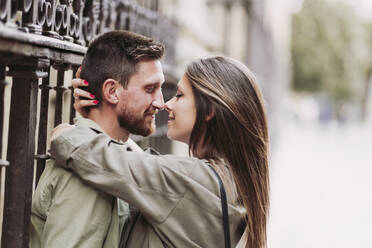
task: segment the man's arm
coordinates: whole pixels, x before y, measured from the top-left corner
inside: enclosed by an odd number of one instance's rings
[[[41,201],[45,208],[45,222],[44,227],[40,234],[41,247],[65,248],[72,247],[90,248],[95,247],[100,248],[104,247],[104,243],[111,223],[111,219],[118,216],[112,216],[114,202],[113,197],[107,195],[85,184],[74,174],[56,166],[54,173],[59,175],[56,180],[46,185],[35,192],[36,200]],[[118,240],[114,243],[118,244]]]

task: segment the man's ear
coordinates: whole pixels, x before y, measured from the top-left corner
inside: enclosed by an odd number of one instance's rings
[[[102,86],[102,96],[103,100],[111,104],[117,104],[119,101],[118,90],[121,86],[121,84],[117,81],[113,79],[106,79]]]

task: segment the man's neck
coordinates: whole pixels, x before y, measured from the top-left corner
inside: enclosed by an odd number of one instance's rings
[[[108,136],[115,140],[125,142],[128,140],[129,136],[129,132],[124,128],[120,126],[118,120],[116,116],[113,112],[109,111],[103,111],[99,109],[93,108],[92,108],[89,113],[88,118],[92,120],[98,124]]]

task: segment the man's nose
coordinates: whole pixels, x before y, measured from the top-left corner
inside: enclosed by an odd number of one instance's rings
[[[157,108],[158,109],[163,109],[164,107],[164,100],[162,92],[160,90],[160,93],[156,95],[156,97],[153,101],[152,103],[153,107]]]

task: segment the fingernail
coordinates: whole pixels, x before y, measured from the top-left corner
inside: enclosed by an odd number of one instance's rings
[[[91,94],[90,95],[91,98],[95,98],[95,95]]]
[[[84,80],[84,84],[87,85],[89,85],[88,81]]]
[[[81,67],[80,65],[79,70],[82,70],[82,66]]]
[[[93,102],[94,104],[98,104],[98,100],[94,100]]]

